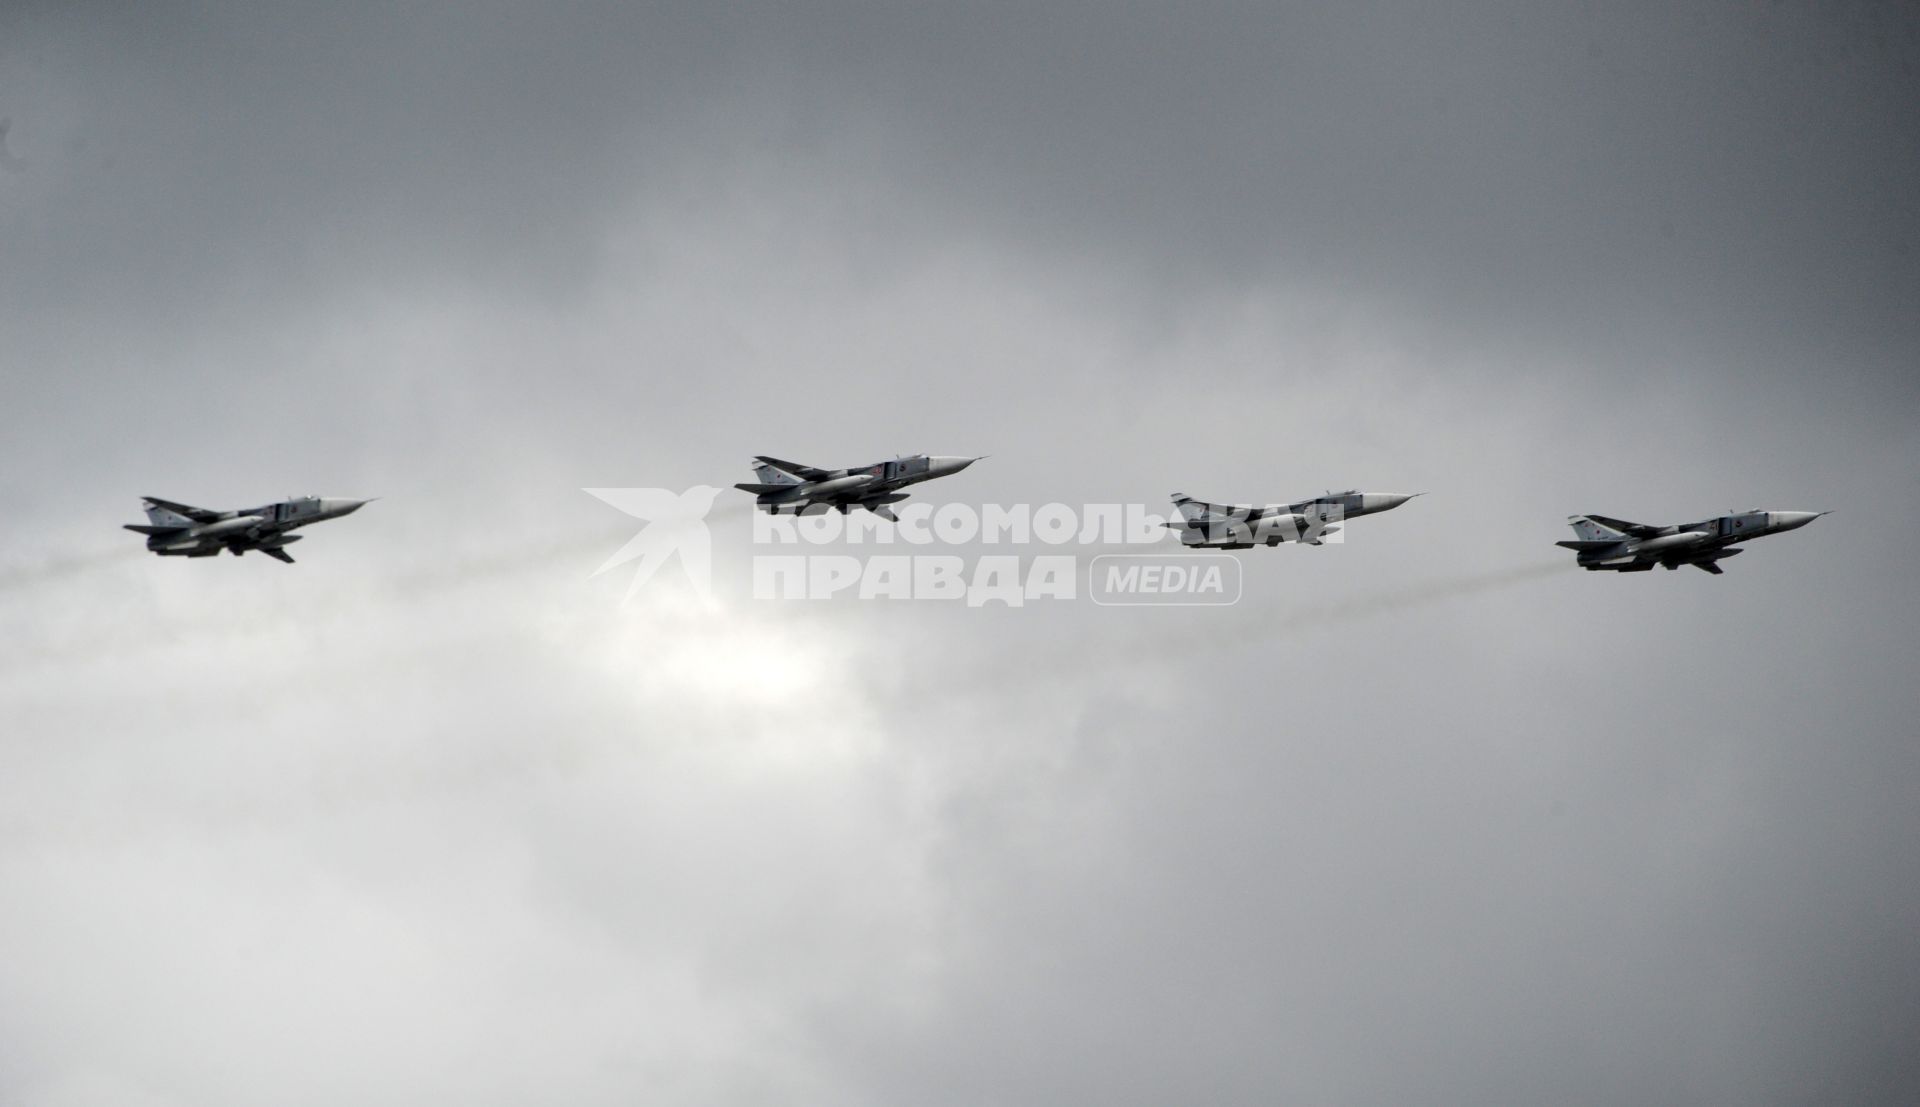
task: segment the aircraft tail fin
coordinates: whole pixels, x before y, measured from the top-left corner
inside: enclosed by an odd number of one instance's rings
[[[148,499],[145,509],[150,525],[160,531],[185,529],[194,525],[194,519]],[[152,534],[157,531],[147,531]]]
[[[1192,527],[1206,526],[1214,517],[1225,515],[1225,510],[1216,505],[1197,500],[1182,493],[1173,493],[1172,501],[1187,526]]]
[[[1625,532],[1600,523],[1585,515],[1570,516],[1568,522],[1582,543],[1600,543],[1611,544],[1625,540],[1629,536]],[[1559,543],[1570,548],[1578,548],[1565,543]]]
[[[765,461],[759,461],[753,466],[759,484],[768,486],[783,487],[797,485],[803,482],[800,477]]]

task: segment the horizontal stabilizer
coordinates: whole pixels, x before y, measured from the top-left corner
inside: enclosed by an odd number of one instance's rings
[[[133,524],[123,524],[124,528],[148,536],[158,536],[178,533],[187,528],[176,526],[171,527]]]
[[[794,484],[738,483],[733,486],[739,490],[758,495],[767,495],[791,491],[799,486]]]
[[[1555,543],[1557,546],[1579,552],[1584,552],[1600,550],[1618,546],[1622,539],[1614,539],[1582,540],[1566,540]]]

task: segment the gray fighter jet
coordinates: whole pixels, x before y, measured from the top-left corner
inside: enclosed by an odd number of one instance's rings
[[[1556,544],[1576,552],[1578,565],[1587,570],[1630,572],[1651,570],[1657,563],[1670,570],[1689,564],[1715,575],[1723,572],[1716,562],[1745,551],[1732,548],[1733,544],[1761,536],[1799,528],[1828,512],[1754,510],[1682,525],[1646,525],[1598,515],[1575,515],[1567,519],[1579,538]]]
[[[1236,549],[1293,542],[1316,546],[1324,544],[1326,538],[1340,530],[1344,520],[1395,508],[1424,493],[1398,494],[1345,491],[1288,504],[1263,506],[1211,504],[1176,492],[1172,499],[1182,518],[1165,524],[1179,533],[1182,544],[1193,547]]]
[[[857,468],[828,470],[759,455],[753,459],[757,482],[735,484],[736,488],[756,495],[756,504],[770,513],[804,514],[812,510],[837,510],[844,515],[856,506],[897,522],[890,506],[909,497],[897,489],[959,472],[981,458],[973,457],[912,455]]]
[[[289,533],[297,528],[350,514],[371,500],[307,497],[237,511],[217,511],[151,497],[143,497],[149,523],[145,525],[127,524],[124,528],[147,536],[147,549],[161,556],[208,557],[227,551],[237,556],[253,549],[290,565],[294,560],[283,548],[304,536]]]

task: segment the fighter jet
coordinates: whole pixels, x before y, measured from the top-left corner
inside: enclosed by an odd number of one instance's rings
[[[1657,563],[1670,570],[1689,564],[1715,575],[1724,572],[1716,562],[1743,552],[1731,545],[1753,538],[1799,528],[1828,512],[1755,510],[1682,525],[1645,525],[1599,515],[1575,515],[1567,519],[1579,538],[1556,544],[1576,552],[1578,565],[1590,571],[1649,572]]]
[[[209,557],[226,550],[238,556],[252,549],[291,565],[294,560],[283,548],[303,537],[289,532],[307,525],[348,515],[371,501],[307,496],[264,506],[232,511],[216,511],[152,497],[142,497],[149,521],[146,525],[127,524],[124,528],[147,536],[147,549],[161,556]]]
[[[1182,517],[1165,525],[1177,531],[1183,544],[1192,547],[1239,549],[1292,542],[1321,546],[1327,537],[1339,531],[1345,519],[1391,510],[1422,494],[1363,493],[1349,490],[1288,504],[1263,506],[1210,504],[1176,492],[1171,499]]]
[[[773,514],[801,514],[815,508],[837,510],[844,515],[856,506],[897,522],[890,506],[909,497],[898,488],[957,473],[981,458],[973,457],[912,455],[859,468],[827,470],[758,455],[752,460],[758,483],[736,483],[736,488],[756,495],[756,505]]]

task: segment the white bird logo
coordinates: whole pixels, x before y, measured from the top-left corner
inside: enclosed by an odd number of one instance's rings
[[[721,488],[699,484],[681,493],[659,488],[586,488],[582,490],[634,517],[647,521],[647,525],[592,573],[594,577],[635,559],[639,560],[623,602],[630,601],[641,586],[669,559],[677,553],[690,583],[702,599],[710,601],[711,551],[710,535],[705,521]]]

